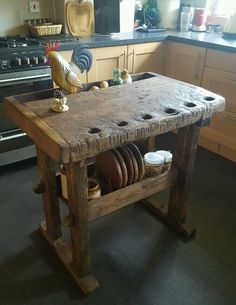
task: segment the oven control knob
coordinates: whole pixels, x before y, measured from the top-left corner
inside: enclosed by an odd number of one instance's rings
[[[47,57],[43,55],[40,57],[40,62],[44,63],[45,65],[47,62]]]
[[[15,59],[16,65],[20,66],[21,64],[22,66],[22,62],[21,58],[17,57]]]
[[[35,56],[33,58],[33,64],[34,64],[38,65],[39,63],[39,58]]]
[[[30,64],[30,58],[29,57],[25,57],[24,59],[24,63],[28,65]]]

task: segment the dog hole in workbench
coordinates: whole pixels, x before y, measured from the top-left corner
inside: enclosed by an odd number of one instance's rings
[[[145,114],[141,117],[145,120],[153,119],[152,118],[152,116],[148,114]]]
[[[163,111],[167,114],[172,115],[177,115],[178,113],[179,112],[175,109],[171,108],[167,108]]]
[[[204,96],[204,100],[208,101],[212,101],[216,99],[214,97],[206,96],[205,98]]]
[[[197,105],[191,102],[186,102],[184,105],[187,107],[196,107]]]
[[[129,124],[125,121],[122,121],[116,124],[116,125],[120,127],[122,127],[127,125]]]
[[[90,134],[95,134],[100,132],[101,130],[98,128],[91,128],[89,131]]]

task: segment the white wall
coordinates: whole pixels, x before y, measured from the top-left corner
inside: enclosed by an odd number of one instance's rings
[[[54,19],[54,0],[39,0],[40,4],[40,13],[29,13],[28,6],[28,0],[0,0],[0,36],[10,35],[23,34],[25,33],[24,20],[27,19],[47,18]]]

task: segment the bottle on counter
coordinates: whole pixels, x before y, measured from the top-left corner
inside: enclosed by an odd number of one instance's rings
[[[190,29],[192,20],[193,14],[191,10],[193,8],[189,7],[183,7],[182,10],[180,17],[180,32],[186,32]]]
[[[120,68],[113,68],[113,79],[111,83],[114,87],[114,85],[119,85],[123,84],[123,81],[121,77],[121,73]]]

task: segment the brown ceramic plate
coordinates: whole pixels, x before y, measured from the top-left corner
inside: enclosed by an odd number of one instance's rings
[[[141,181],[143,178],[145,171],[144,162],[141,154],[138,148],[135,144],[131,143],[130,144],[126,145],[130,148],[134,155],[138,164],[139,172],[139,176],[138,181]]]
[[[125,147],[129,154],[130,158],[131,158],[134,170],[134,178],[132,183],[136,183],[138,181],[139,175],[139,171],[138,164],[134,155],[131,149],[126,145]]]
[[[128,173],[126,165],[124,160],[122,156],[118,150],[117,149],[113,149],[112,151],[118,160],[121,167],[123,177],[123,181],[122,185],[123,187],[127,185],[128,181]]]
[[[128,152],[125,146],[121,146],[116,149],[119,151],[123,158],[126,165],[127,170],[128,174],[128,178],[127,185],[129,185],[133,183],[134,177],[134,169],[132,161]]]
[[[110,187],[112,191],[116,190],[121,188],[123,183],[123,176],[121,167],[118,160],[112,151],[108,151],[98,155],[96,158],[95,167],[96,171],[101,177]]]

